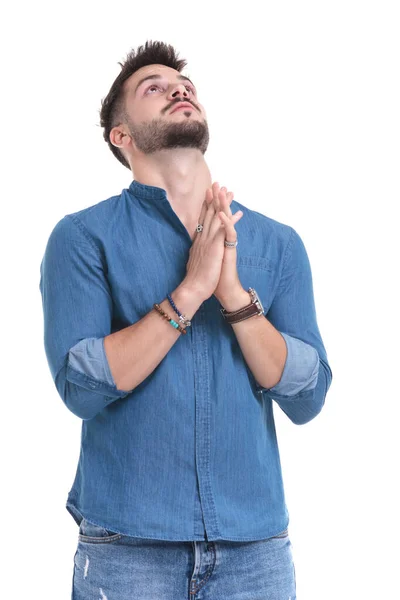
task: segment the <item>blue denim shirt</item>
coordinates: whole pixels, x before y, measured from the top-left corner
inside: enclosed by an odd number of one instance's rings
[[[266,317],[284,337],[288,352],[281,380],[271,389],[261,387],[246,363],[232,326],[225,322],[215,295],[204,301],[196,313],[186,335],[182,334],[153,372],[130,392],[116,387],[104,349],[104,337],[140,320],[184,280],[192,239],[173,209],[163,189],[134,181],[119,194],[60,219],[51,232],[39,270],[44,319],[44,346],[52,378],[63,403],[82,420],[81,448],[76,474],[65,505],[78,524],[82,517],[109,530],[131,536],[172,541],[216,540],[247,541],[265,539],[286,530],[289,523],[274,421],[273,402],[296,424],[305,424],[320,412],[333,377],[317,323],[310,265],[303,241],[294,229],[232,200],[232,213],[240,209],[245,214],[235,226],[238,234],[237,269],[243,288],[254,287],[263,303]]]

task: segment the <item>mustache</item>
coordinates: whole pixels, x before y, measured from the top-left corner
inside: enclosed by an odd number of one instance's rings
[[[193,102],[186,99],[180,99],[173,101],[170,105],[165,108],[163,112],[166,112],[169,111],[175,104],[184,103],[182,102],[186,103],[191,104],[194,108],[200,112],[200,110],[198,106]]]

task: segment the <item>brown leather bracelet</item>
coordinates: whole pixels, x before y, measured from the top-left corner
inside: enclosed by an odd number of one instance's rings
[[[250,304],[235,311],[227,312],[224,308],[220,309],[223,316],[226,321],[230,324],[236,323],[256,315],[263,316],[264,310],[260,300],[257,294],[254,289],[250,287],[248,291],[252,300]]]
[[[230,324],[236,323],[245,320],[254,316],[264,316],[259,313],[257,308],[256,308],[254,303],[252,305],[245,307],[239,311],[232,313],[234,314],[226,313],[225,316],[225,320]],[[252,308],[255,307],[255,311],[254,308]]]

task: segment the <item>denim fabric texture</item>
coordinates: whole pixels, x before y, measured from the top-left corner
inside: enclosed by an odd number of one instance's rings
[[[82,420],[81,447],[76,474],[65,505],[78,525],[83,517],[110,531],[139,538],[175,541],[250,541],[271,538],[288,528],[289,516],[286,506],[273,412],[278,406],[294,424],[306,424],[321,411],[333,376],[317,323],[310,264],[301,236],[292,228],[232,200],[231,211],[243,210],[244,215],[235,226],[238,234],[237,269],[243,288],[255,287],[264,307],[266,317],[284,337],[289,352],[281,379],[272,389],[263,388],[249,370],[232,327],[223,319],[218,301],[213,295],[198,308],[186,335],[181,335],[154,371],[133,390],[121,390],[115,385],[104,349],[104,337],[140,320],[184,280],[192,239],[173,209],[164,189],[134,181],[121,193],[77,212],[65,215],[51,231],[40,267],[40,286],[44,319],[44,345],[50,371],[58,393],[68,409]]]
[[[83,519],[80,525],[77,548],[74,558],[72,600],[130,600],[134,599],[141,600],[250,600],[296,600],[296,581],[292,547],[287,530],[276,536],[265,540],[250,542],[231,542],[227,541],[209,542],[200,541],[180,542],[149,540],[124,536],[94,525]]]

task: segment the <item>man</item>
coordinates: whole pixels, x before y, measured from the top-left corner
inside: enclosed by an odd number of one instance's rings
[[[81,451],[76,476],[65,505],[79,526],[79,539],[74,561],[73,598],[173,600],[184,598],[211,600],[268,599],[295,600],[295,574],[273,412],[273,399],[295,424],[307,423],[320,412],[333,377],[316,320],[310,265],[304,245],[296,230],[233,201],[233,193],[213,182],[204,158],[209,138],[206,114],[193,81],[180,73],[186,65],[173,48],[161,42],[148,42],[129,54],[100,109],[104,137],[116,158],[133,173],[133,181],[122,193],[62,218],[51,232],[41,266],[40,288],[43,302],[46,355],[57,390],[67,407],[82,420]]]

